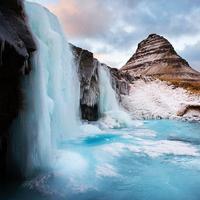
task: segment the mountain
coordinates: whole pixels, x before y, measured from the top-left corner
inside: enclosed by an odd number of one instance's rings
[[[190,67],[187,61],[182,58],[178,55],[169,41],[163,37],[159,35],[155,34],[150,34],[146,39],[139,43],[136,51],[133,55],[128,61],[119,71],[125,72],[129,74],[134,78],[138,79],[144,77],[158,78],[158,79],[172,82],[173,84],[184,87],[189,88],[192,90],[199,90],[200,82],[200,72],[197,71]]]

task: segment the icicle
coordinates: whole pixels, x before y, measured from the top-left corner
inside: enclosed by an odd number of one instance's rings
[[[22,75],[28,74],[29,70],[29,61],[27,57],[24,62],[24,64],[21,70]]]

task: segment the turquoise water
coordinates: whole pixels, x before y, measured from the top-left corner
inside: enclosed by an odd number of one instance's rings
[[[55,153],[57,159],[52,170],[48,172],[44,172],[27,182],[3,189],[0,199],[5,200],[9,199],[16,200],[37,200],[50,199],[57,200],[61,199],[78,200],[158,200],[200,200],[200,124],[196,123],[165,120],[153,120],[151,121],[144,121],[133,128],[98,131],[91,133],[84,134],[76,138],[72,138],[62,142],[59,146],[59,151]]]

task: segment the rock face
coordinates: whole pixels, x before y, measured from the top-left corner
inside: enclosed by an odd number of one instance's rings
[[[99,116],[99,99],[100,95],[99,86],[99,79],[98,68],[106,65],[101,63],[96,59],[94,58],[93,53],[75,46],[71,45],[75,58],[76,64],[78,65],[80,82],[80,105],[82,117],[82,119],[91,121],[95,121],[98,120]],[[120,96],[121,94],[126,95],[129,93],[129,82],[128,78],[131,78],[126,74],[121,72],[117,69],[111,68],[107,66],[109,69],[111,74],[112,82],[113,89],[115,89],[118,95],[120,101]]]
[[[29,73],[31,69],[29,62],[30,57],[32,53],[36,48],[33,38],[28,28],[26,18],[23,7],[23,1],[17,0],[1,0],[0,5],[0,92],[0,156],[0,173],[5,175],[6,163],[6,158],[8,149],[9,139],[9,128],[13,119],[17,116],[18,112],[22,107],[22,94],[20,90],[20,78],[24,75]]]
[[[129,74],[125,73],[122,72],[115,68],[110,68],[110,71],[112,79],[112,85],[119,97],[120,99],[120,95],[128,95],[129,93],[130,88],[129,85],[131,78]]]
[[[146,77],[153,77],[165,80],[180,81],[187,82],[200,81],[200,73],[196,71],[190,67],[186,60],[182,59],[176,52],[173,47],[168,40],[163,37],[156,34],[151,34],[144,40],[138,44],[138,47],[135,53],[129,60],[126,65],[121,68],[121,71],[129,73],[133,77],[137,78]]]
[[[98,109],[99,95],[98,74],[98,68],[99,64],[97,60],[93,57],[93,53],[75,46],[71,45],[72,49],[74,53],[76,63],[78,66],[79,75],[80,81],[80,104],[82,119],[92,121],[94,121],[98,119]]]

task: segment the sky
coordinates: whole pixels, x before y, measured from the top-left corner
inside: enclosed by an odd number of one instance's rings
[[[178,54],[187,60],[192,67],[200,71],[200,0],[28,0],[42,4],[57,16],[62,24],[69,42],[93,52],[96,58],[110,66],[118,68],[122,67],[133,54],[137,48],[137,44],[144,39],[151,33],[156,33],[165,37],[171,42]]]

